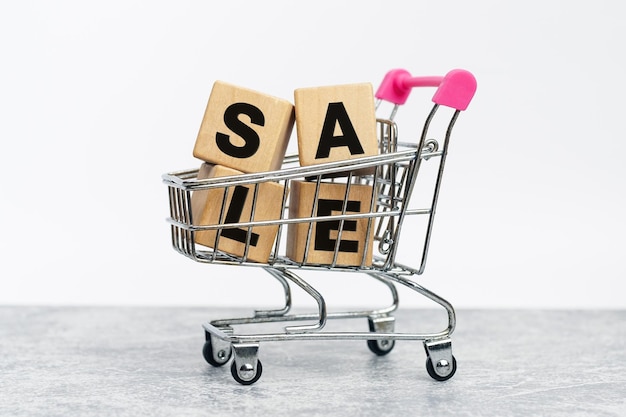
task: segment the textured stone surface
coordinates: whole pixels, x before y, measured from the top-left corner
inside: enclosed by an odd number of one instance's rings
[[[397,342],[394,351],[382,358],[371,354],[363,341],[315,341],[269,342],[261,344],[260,357],[264,366],[263,376],[255,385],[241,386],[232,379],[228,366],[213,369],[201,356],[204,335],[201,325],[205,320],[250,314],[246,311],[193,308],[65,307],[0,307],[0,416],[92,416],[99,415],[134,416],[242,416],[419,416],[626,416],[626,311],[459,311],[457,331],[453,334],[453,348],[459,367],[453,379],[443,383],[432,380],[424,369],[425,354],[420,341]],[[443,312],[431,310],[398,311],[397,330],[439,331]],[[365,319],[330,324],[332,330],[367,330]]]

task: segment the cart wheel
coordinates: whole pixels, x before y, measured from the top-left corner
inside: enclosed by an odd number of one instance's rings
[[[250,385],[256,382],[261,376],[263,368],[260,360],[257,360],[256,372],[253,376],[251,366],[246,364],[247,365],[242,366],[241,372],[248,374],[244,380],[239,374],[235,360],[231,363],[231,373],[234,379],[239,383],[243,385]]]
[[[217,355],[214,356],[214,352],[210,337],[208,337],[203,347],[202,353],[205,360],[210,364],[216,367],[222,366],[230,360],[232,353],[232,349],[222,349],[217,352]]]
[[[383,316],[381,317],[368,317],[368,324],[370,332],[377,333],[393,333],[394,331],[395,318],[392,316]],[[378,356],[383,356],[391,352],[395,345],[395,339],[378,339],[376,340],[367,340],[367,344],[369,349]]]
[[[379,356],[384,356],[391,352],[395,345],[395,340],[368,340],[367,343],[368,348],[374,353]]]
[[[434,379],[438,381],[445,381],[451,378],[455,374],[457,367],[456,359],[452,355],[452,365],[448,364],[446,360],[439,361],[438,366],[442,368],[447,368],[445,367],[451,366],[451,370],[446,376],[442,376],[436,373],[431,358],[427,356],[426,363],[426,368],[429,375]]]

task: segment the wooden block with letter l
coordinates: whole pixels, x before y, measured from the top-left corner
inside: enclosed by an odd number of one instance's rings
[[[335,86],[304,88],[296,89],[294,93],[299,157],[301,166],[308,166],[317,164],[351,159],[378,154],[378,147],[373,89],[370,83],[360,83]]]
[[[288,225],[287,248],[287,257],[299,263],[333,265],[337,240],[339,247],[335,264],[341,266],[370,266],[372,262],[372,257],[375,223],[375,218],[344,219],[340,238],[339,233],[341,225],[340,220],[292,223]],[[290,193],[289,219],[321,216],[340,215],[343,210],[347,184],[337,183],[320,183],[317,204],[315,204],[315,198],[317,182],[299,181],[292,181]],[[372,187],[367,185],[351,185],[346,203],[346,215],[361,213],[369,213],[372,209]],[[312,225],[308,248],[306,248],[310,225]]]
[[[280,184],[272,182],[261,182],[259,186],[255,200],[255,184],[238,185],[194,191],[192,195],[192,213],[194,225],[213,225],[244,222],[280,219],[285,188]],[[253,226],[248,235],[248,228],[222,228],[217,245],[218,250],[240,257],[244,256],[248,239],[249,243],[247,255],[247,260],[264,263],[268,261],[274,244],[278,229],[277,225],[269,226]],[[204,163],[201,167],[197,179],[203,179],[239,175],[243,173],[227,167]],[[195,231],[195,242],[208,247],[215,248],[218,235],[216,230]],[[255,201],[254,216],[251,220],[253,201]]]
[[[247,173],[277,170],[281,167],[294,124],[295,113],[293,104],[288,101],[216,80],[213,86],[195,144],[193,152],[194,157],[215,165],[223,165]]]

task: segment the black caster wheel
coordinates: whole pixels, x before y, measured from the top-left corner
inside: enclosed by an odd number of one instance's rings
[[[209,336],[207,339],[203,347],[202,353],[204,358],[207,362],[213,366],[218,367],[225,365],[230,359],[232,355],[232,349],[221,349],[216,352],[215,353]]]
[[[386,340],[368,340],[367,343],[368,348],[375,354],[379,356],[384,356],[391,352],[395,345],[395,340]]]
[[[456,359],[452,355],[452,364],[450,364],[444,360],[439,361],[437,365],[441,371],[448,370],[445,368],[449,368],[449,372],[444,377],[436,373],[431,357],[427,357],[426,362],[426,368],[429,375],[434,379],[438,381],[445,381],[451,378],[455,374],[457,367]]]
[[[392,333],[394,329],[394,317],[377,317],[379,318],[369,317],[368,319],[369,331],[374,333],[379,332],[383,332]],[[380,339],[376,340],[367,340],[368,348],[375,354],[379,356],[384,356],[391,352],[395,345],[395,340],[391,339]]]
[[[242,366],[243,369],[238,370],[235,360],[231,363],[231,373],[234,379],[239,383],[243,385],[250,385],[256,382],[261,376],[263,368],[260,360],[257,360],[256,373],[251,369],[252,367],[247,364]],[[243,379],[239,372],[240,372],[244,375]]]

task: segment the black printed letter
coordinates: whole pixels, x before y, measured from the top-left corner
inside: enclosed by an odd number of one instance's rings
[[[258,135],[252,128],[242,122],[238,117],[241,114],[249,115],[251,123],[261,126],[265,124],[264,116],[260,109],[248,103],[234,103],[227,108],[224,114],[224,122],[228,128],[238,135],[245,141],[245,145],[240,147],[232,144],[229,135],[217,132],[216,135],[216,141],[217,145],[221,151],[235,158],[248,158],[255,154],[259,148],[260,142]]]
[[[331,251],[335,251],[336,239],[330,239],[330,230],[339,230],[339,220],[332,221],[316,222],[316,232],[314,250]],[[331,215],[332,211],[336,211],[341,212],[343,207],[343,200],[337,200],[319,199],[317,214],[319,216],[327,216]],[[354,253],[358,252],[358,241],[343,239],[342,237],[339,247],[339,252],[350,252]],[[346,211],[353,212],[360,212],[360,201],[348,201]],[[356,231],[357,222],[353,220],[345,220],[343,230],[350,231]]]
[[[242,213],[248,192],[248,188],[241,186],[236,186],[234,190],[230,205],[226,214],[225,223],[236,223],[240,221],[240,217]],[[247,235],[247,230],[243,229],[236,229],[233,228],[229,229],[223,229],[222,236],[238,241],[242,243],[246,243]],[[255,233],[251,233],[250,240],[250,245],[255,246],[258,244],[259,235]]]
[[[338,147],[347,146],[352,155],[359,154],[364,154],[364,151],[342,102],[329,103],[315,158],[329,158],[331,147]],[[334,136],[335,127],[338,122],[341,129],[343,136]]]

